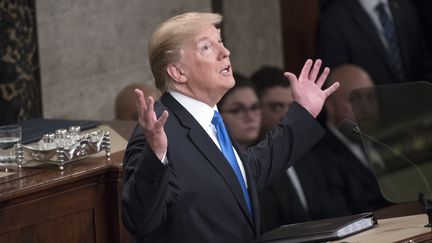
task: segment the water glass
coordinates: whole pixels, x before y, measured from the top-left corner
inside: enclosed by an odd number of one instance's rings
[[[17,158],[16,149],[17,145],[21,143],[21,127],[17,125],[10,125],[6,126],[0,126],[0,164],[4,164],[15,163],[17,162]]]

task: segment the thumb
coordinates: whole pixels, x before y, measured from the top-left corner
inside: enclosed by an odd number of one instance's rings
[[[289,72],[285,72],[284,75],[289,81],[292,86],[293,84],[293,83],[297,81],[297,78],[295,74]]]

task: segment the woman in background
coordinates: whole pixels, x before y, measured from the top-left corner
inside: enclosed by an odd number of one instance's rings
[[[258,138],[261,122],[261,114],[259,101],[254,85],[242,75],[234,72],[235,85],[231,90],[226,93],[217,105],[218,109],[235,140],[237,140],[242,149],[246,148],[254,144]]]

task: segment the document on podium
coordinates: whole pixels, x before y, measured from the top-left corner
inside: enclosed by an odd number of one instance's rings
[[[372,212],[368,213],[365,213],[328,219],[319,220],[287,225],[283,225],[269,232],[265,233],[254,241],[256,243],[262,243],[266,242],[271,243],[308,242],[319,242],[340,239],[369,229],[377,225],[377,221]]]

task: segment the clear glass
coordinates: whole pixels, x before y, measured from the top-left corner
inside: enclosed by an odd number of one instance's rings
[[[16,125],[10,125],[6,126],[0,126],[0,164],[4,165],[6,164],[7,165],[11,163],[15,163],[17,162],[16,151],[16,146],[21,143],[21,127]]]
[[[417,200],[419,193],[425,194],[427,198],[432,198],[432,95],[432,84],[425,82],[414,82],[410,83],[378,86],[374,88],[367,88],[355,90],[350,94],[350,101],[358,124],[365,149],[369,158],[370,166],[376,175],[382,194],[390,201],[398,203]],[[373,111],[366,114],[365,110]]]

